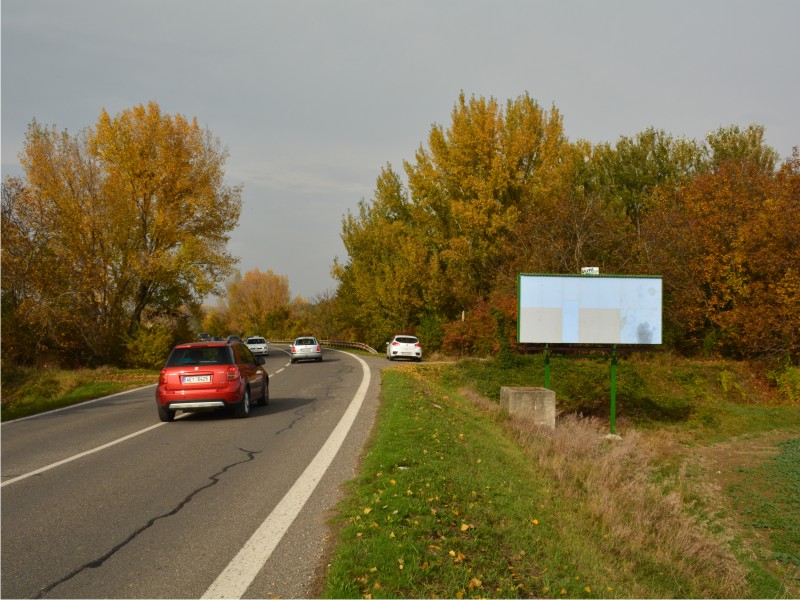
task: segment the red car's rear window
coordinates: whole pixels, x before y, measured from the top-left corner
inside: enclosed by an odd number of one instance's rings
[[[168,359],[166,366],[171,367],[189,365],[222,365],[233,364],[230,352],[228,346],[213,346],[211,347],[178,347],[174,348]]]

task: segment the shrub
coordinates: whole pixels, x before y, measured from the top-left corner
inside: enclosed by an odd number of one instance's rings
[[[126,364],[131,367],[150,369],[156,369],[161,368],[171,348],[173,341],[173,333],[170,328],[160,324],[144,326],[137,329],[133,336],[129,338],[126,344]]]

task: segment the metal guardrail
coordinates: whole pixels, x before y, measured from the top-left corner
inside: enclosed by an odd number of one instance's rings
[[[366,344],[358,342],[354,342],[335,340],[319,340],[320,344],[324,346],[351,348],[366,351],[372,354],[379,354],[378,351]],[[290,344],[294,342],[294,338],[292,339],[271,339],[269,343],[283,343]]]

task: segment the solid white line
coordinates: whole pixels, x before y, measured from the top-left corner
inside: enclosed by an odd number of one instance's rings
[[[9,426],[21,422],[38,418],[89,404],[105,400],[156,386],[158,384],[151,384],[102,397],[82,402],[36,414],[4,422],[0,426]]]
[[[1,487],[23,480],[50,470],[86,456],[103,450],[147,432],[155,428],[167,424],[163,422],[159,423],[95,448],[78,454],[27,473],[7,480],[2,482]],[[155,387],[156,384],[125,391],[88,401],[79,404],[68,406],[8,422],[3,424],[6,425],[51,414],[79,406],[104,400],[150,387]]]
[[[365,361],[355,355],[350,355],[361,363],[364,374],[362,382],[345,413],[321,449],[292,487],[224,570],[204,593],[203,598],[241,598],[265,564],[311,495],[338,452],[358,413],[368,390],[371,376],[369,368]]]
[[[51,464],[41,468],[19,476],[2,482],[1,487],[42,473],[86,456],[108,448],[166,424],[161,422],[113,441],[95,448]]]

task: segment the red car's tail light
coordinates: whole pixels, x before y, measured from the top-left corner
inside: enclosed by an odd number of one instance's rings
[[[162,370],[160,374],[160,378],[159,380],[160,384],[166,384],[167,382],[167,372],[166,370]]]
[[[239,378],[239,371],[238,367],[234,366],[232,366],[227,369],[227,380],[229,381],[233,381]]]

